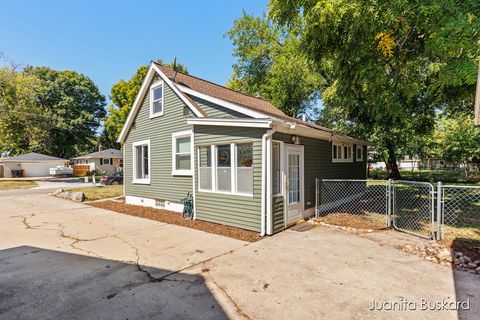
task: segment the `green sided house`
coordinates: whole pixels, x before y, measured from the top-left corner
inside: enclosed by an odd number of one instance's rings
[[[265,100],[240,93],[202,79],[181,73],[156,63],[151,63],[146,77],[118,140],[124,147],[124,183],[126,203],[160,208],[181,212],[183,208],[181,201],[190,191],[194,196],[194,219],[228,225],[258,232],[262,235],[275,233],[314,213],[315,201],[315,178],[366,179],[366,142],[349,137],[320,126],[289,117]]]

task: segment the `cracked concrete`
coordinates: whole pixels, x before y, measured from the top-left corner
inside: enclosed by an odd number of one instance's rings
[[[400,319],[418,318],[427,319],[480,319],[480,284],[477,277],[463,272],[459,273],[361,237],[343,232],[320,227],[304,232],[288,231],[252,244],[195,230],[116,213],[43,195],[29,194],[22,196],[0,196],[0,320],[13,318],[32,319],[45,318],[92,319],[293,319],[343,319],[358,318],[381,319],[385,318]],[[409,300],[470,299],[471,310],[467,312],[445,311],[432,311],[374,312],[368,310],[372,299],[379,301],[397,300],[402,298]]]

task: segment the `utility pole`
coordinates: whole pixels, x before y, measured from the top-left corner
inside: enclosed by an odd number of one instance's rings
[[[480,124],[480,58],[479,60],[479,64],[477,80],[476,94],[475,103],[475,125],[479,126]]]

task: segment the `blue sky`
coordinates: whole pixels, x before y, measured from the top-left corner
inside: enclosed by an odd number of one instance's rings
[[[229,39],[222,36],[232,26],[233,20],[242,15],[242,10],[258,15],[266,10],[267,1],[252,0],[218,1],[93,1],[89,0],[77,1],[17,1],[4,1],[0,7],[0,51],[7,57],[23,65],[47,66],[59,70],[73,70],[84,74],[91,78],[108,98],[111,86],[121,78],[127,79],[133,74],[137,67],[154,59],[161,58],[166,62],[173,61],[174,57],[180,62],[186,65],[190,73],[214,82],[224,84],[230,76],[234,59],[232,55],[233,48]]]

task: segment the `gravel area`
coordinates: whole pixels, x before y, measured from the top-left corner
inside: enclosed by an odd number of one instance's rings
[[[107,200],[109,201],[100,201],[88,203],[88,205],[113,211],[134,216],[150,219],[171,224],[187,227],[240,240],[251,242],[259,241],[261,238],[258,233],[233,227],[197,220],[190,220],[182,218],[180,213],[165,210],[126,204],[122,202]]]

